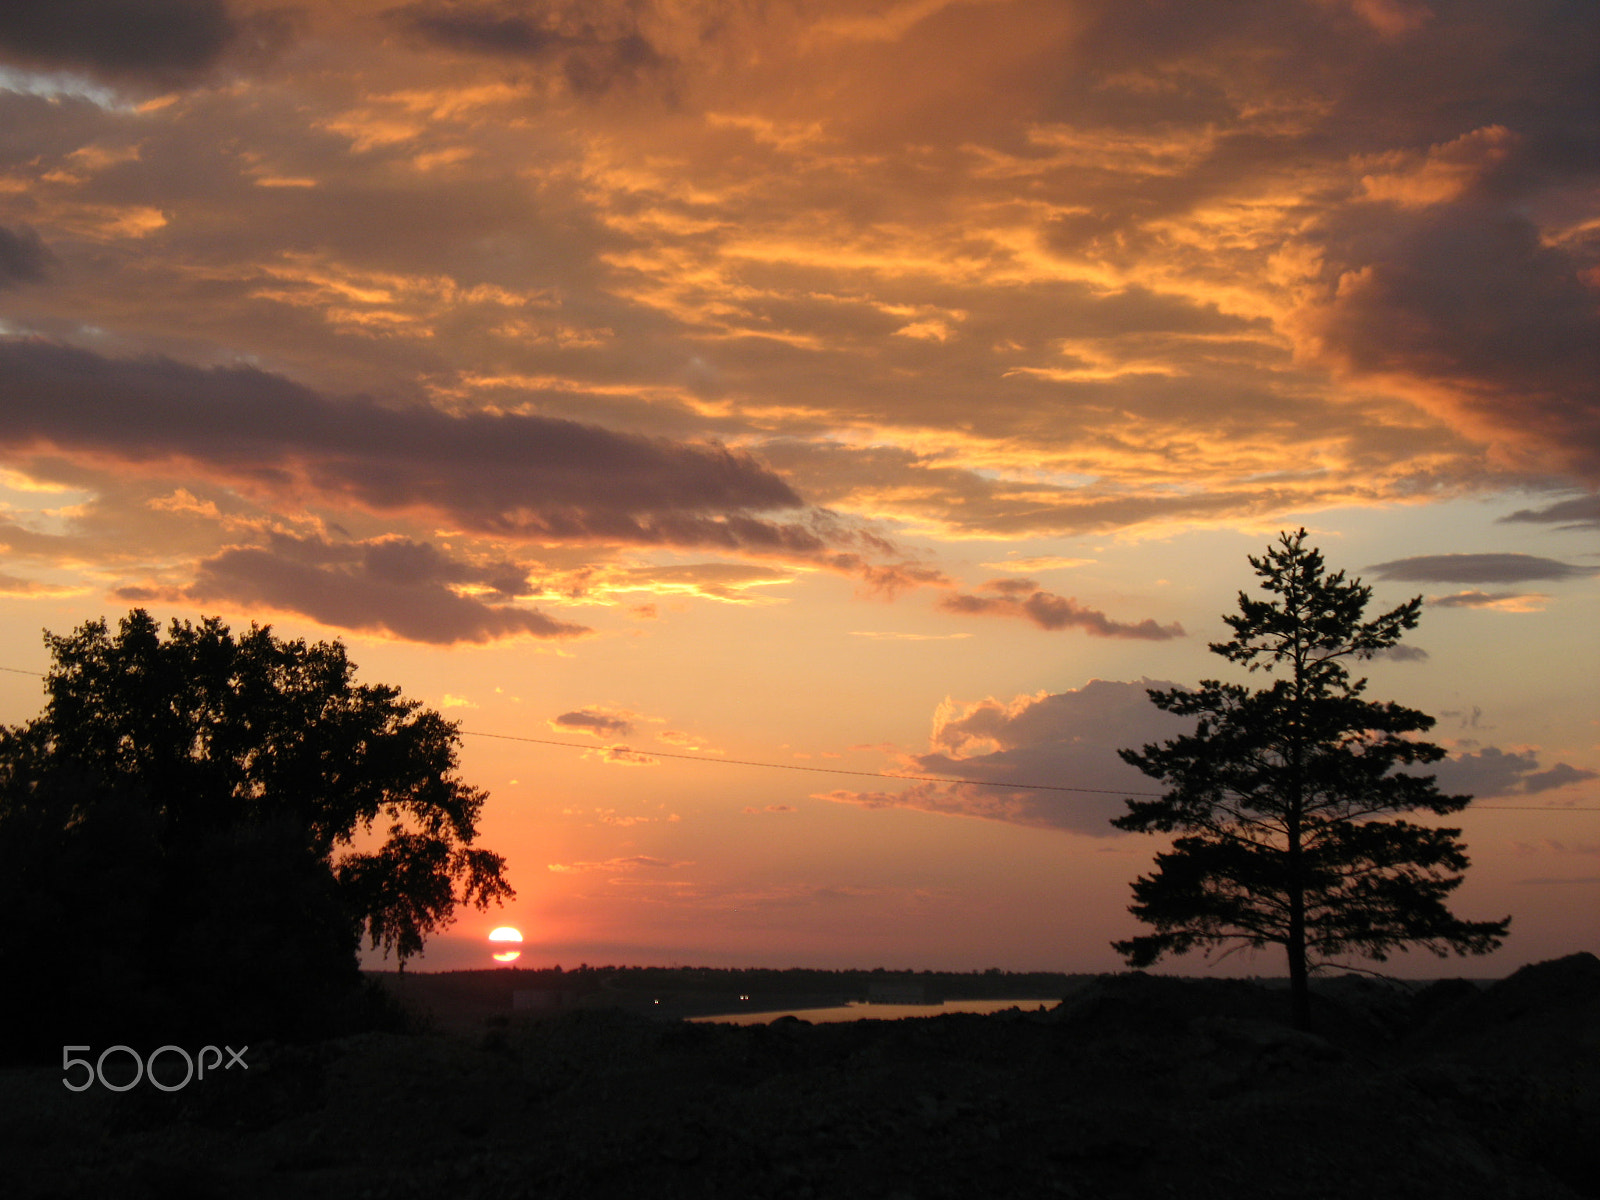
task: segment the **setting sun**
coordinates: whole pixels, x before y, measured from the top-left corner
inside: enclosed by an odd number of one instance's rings
[[[516,961],[521,955],[520,946],[523,940],[521,932],[513,927],[504,926],[494,929],[487,937],[491,943],[503,948],[497,950],[491,956],[494,961],[504,963]]]

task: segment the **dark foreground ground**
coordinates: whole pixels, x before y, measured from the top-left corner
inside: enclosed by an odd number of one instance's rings
[[[1052,1010],[819,1025],[790,1020],[752,1028],[659,1021],[611,1008],[522,1021],[499,1018],[470,1034],[368,1034],[307,1046],[251,1046],[249,1071],[223,1072],[167,1095],[143,1084],[123,1094],[66,1091],[59,1068],[0,1071],[0,1192],[13,1197],[632,1197],[827,1198],[1143,1197],[1515,1200],[1600,1195],[1600,959],[1583,954],[1527,968],[1487,989],[1446,982],[1413,995],[1349,976],[1319,998],[1317,1037],[1285,1028],[1283,994],[1244,982],[1123,975],[1096,978]]]

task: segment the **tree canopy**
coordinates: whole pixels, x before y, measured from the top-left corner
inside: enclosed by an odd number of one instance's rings
[[[63,636],[45,634],[52,658],[43,713],[27,725],[0,728],[0,867],[10,867],[7,901],[32,913],[32,930],[12,933],[11,955],[55,962],[82,985],[183,992],[191,1007],[208,990],[234,1003],[251,988],[283,992],[273,978],[355,977],[359,937],[405,961],[465,903],[482,908],[510,897],[503,858],[473,843],[486,795],[457,776],[457,727],[391,686],[357,683],[343,644],[280,640],[258,625],[236,639],[219,619],[171,623],[165,637],[147,611],[135,609],[113,631],[94,620]],[[94,937],[93,965],[62,963],[59,946],[82,944]]]
[[[1303,530],[1283,534],[1263,558],[1249,557],[1268,598],[1239,594],[1239,613],[1223,617],[1235,636],[1208,648],[1231,662],[1277,676],[1267,688],[1205,679],[1196,690],[1149,691],[1150,699],[1163,710],[1197,719],[1193,734],[1119,753],[1127,762],[1170,787],[1158,800],[1126,800],[1128,812],[1112,824],[1127,831],[1181,834],[1156,859],[1157,871],[1134,882],[1132,913],[1155,931],[1112,944],[1135,967],[1199,947],[1282,945],[1286,950],[1296,1022],[1309,1025],[1308,971],[1347,951],[1382,961],[1392,949],[1415,944],[1437,953],[1486,953],[1500,945],[1510,922],[1459,920],[1445,905],[1469,864],[1457,830],[1380,817],[1422,809],[1441,816],[1462,810],[1472,797],[1440,793],[1433,778],[1396,769],[1443,759],[1444,749],[1414,736],[1433,727],[1433,717],[1398,704],[1365,700],[1366,679],[1352,678],[1350,665],[1383,652],[1419,623],[1421,596],[1369,620],[1370,587],[1327,569]]]

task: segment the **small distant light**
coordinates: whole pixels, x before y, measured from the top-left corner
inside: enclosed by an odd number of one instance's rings
[[[748,1001],[750,998],[748,994],[741,994],[739,998],[742,1001]]]

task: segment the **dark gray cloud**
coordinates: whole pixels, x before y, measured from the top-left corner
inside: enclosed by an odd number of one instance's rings
[[[530,583],[527,570],[508,562],[494,562],[478,565],[452,559],[430,543],[419,543],[403,537],[389,537],[361,545],[361,567],[365,574],[375,580],[401,587],[425,586],[436,582],[450,584],[470,584],[491,589],[496,597],[507,600],[520,596],[537,594],[542,590]]]
[[[1192,724],[1154,707],[1146,691],[1174,685],[1145,679],[1135,682],[1093,680],[1082,688],[1060,693],[1018,697],[1009,703],[992,699],[962,706],[947,701],[935,714],[930,753],[906,757],[900,766],[908,774],[933,775],[983,781],[963,784],[916,783],[901,793],[834,791],[823,798],[872,807],[900,807],[1073,831],[1106,838],[1117,833],[1108,822],[1127,811],[1122,796],[1159,790],[1159,785],[1122,761],[1115,751],[1121,747],[1139,747],[1183,734]],[[1008,781],[1104,789],[1077,793],[1024,790],[1006,786]]]
[[[1569,529],[1600,528],[1600,495],[1588,495],[1567,499],[1540,509],[1522,509],[1502,518],[1503,523],[1546,523]]]
[[[178,459],[237,486],[287,497],[310,491],[327,501],[379,512],[432,511],[479,533],[550,540],[707,545],[813,557],[825,551],[825,541],[806,526],[769,522],[751,513],[800,507],[801,500],[780,478],[745,454],[714,444],[693,444],[621,433],[563,419],[495,413],[448,414],[429,407],[391,408],[364,397],[334,399],[255,367],[199,368],[164,358],[114,359],[35,339],[0,339],[0,373],[8,382],[0,401],[0,444],[25,453],[45,449],[154,469]]]
[[[1053,631],[1069,628],[1082,628],[1092,636],[1152,640],[1166,640],[1185,635],[1182,625],[1176,624],[1162,626],[1150,618],[1133,624],[1113,620],[1100,611],[1079,605],[1076,600],[1041,590],[1034,581],[1025,579],[997,579],[984,584],[983,588],[995,594],[987,596],[956,594],[942,598],[939,606],[946,611],[971,615],[997,615],[1023,618],[1046,630]]]
[[[600,736],[628,737],[634,732],[634,725],[625,715],[591,707],[562,714],[552,720],[551,724],[559,729],[590,733]]]
[[[1322,348],[1347,369],[1366,375],[1403,377],[1413,380],[1424,402],[1512,456],[1563,467],[1587,479],[1600,480],[1600,292],[1584,278],[1594,253],[1545,243],[1538,226],[1504,200],[1473,200],[1428,205],[1416,214],[1367,215],[1355,232],[1328,245],[1330,262],[1341,260],[1335,293],[1316,321]]]
[[[20,284],[40,282],[45,279],[48,266],[53,257],[34,230],[24,226],[14,230],[0,224],[0,290]]]
[[[523,58],[538,58],[553,54],[571,44],[572,38],[529,13],[528,6],[448,3],[401,5],[385,14],[388,18],[435,44],[480,53]]]
[[[572,92],[582,95],[601,94],[618,85],[636,83],[643,75],[665,69],[670,63],[629,19],[626,8],[607,14],[612,20],[597,25],[603,5],[564,13],[549,3],[486,3],[431,0],[390,9],[385,15],[415,36],[435,45],[475,54],[557,64]]]
[[[1393,661],[1404,661],[1417,662],[1429,660],[1430,656],[1428,652],[1422,648],[1397,644],[1378,651],[1374,654],[1375,658]]]
[[[1438,786],[1446,793],[1471,795],[1481,799],[1542,793],[1574,783],[1600,778],[1600,772],[1574,767],[1563,762],[1548,768],[1541,767],[1537,750],[1507,752],[1492,746],[1479,750],[1452,757],[1437,764],[1433,769]]]
[[[1405,582],[1453,583],[1517,583],[1538,580],[1564,580],[1595,575],[1596,570],[1536,556],[1514,553],[1461,553],[1441,555],[1419,556],[1385,562],[1369,567],[1381,579]]]
[[[165,599],[201,604],[259,605],[300,614],[335,628],[385,632],[407,640],[434,644],[481,643],[510,637],[573,638],[590,632],[586,627],[552,618],[543,612],[461,594],[450,585],[478,583],[492,588],[498,598],[531,590],[515,569],[502,564],[476,566],[450,558],[433,546],[393,537],[362,543],[336,543],[317,538],[299,539],[277,534],[266,547],[232,547],[198,564],[194,583],[179,589],[132,587],[120,589],[113,595],[131,602]]]
[[[8,0],[0,6],[0,57],[32,66],[85,69],[110,78],[170,82],[194,77],[216,63],[243,30],[223,0]]]

